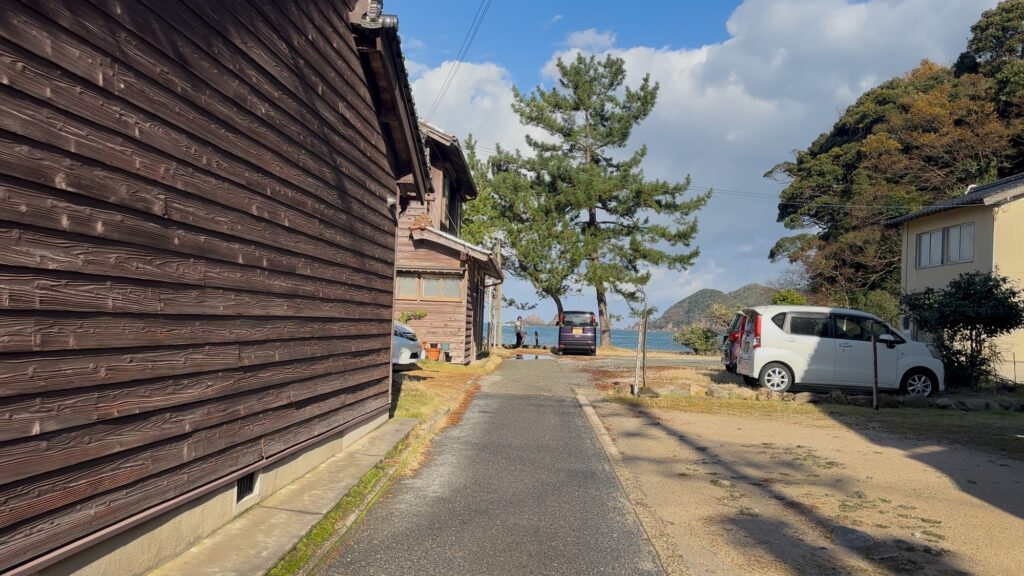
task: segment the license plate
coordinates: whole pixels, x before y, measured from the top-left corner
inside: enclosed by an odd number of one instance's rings
[[[579,335],[583,334],[583,329],[581,328],[573,328],[573,329],[572,333],[575,335]]]

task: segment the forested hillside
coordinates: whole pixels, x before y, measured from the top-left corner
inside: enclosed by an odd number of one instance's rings
[[[1024,0],[1008,0],[984,14],[974,26],[966,49],[952,67],[928,61],[901,77],[894,78],[863,94],[833,125],[793,159],[777,165],[765,175],[789,183],[781,193],[778,218],[797,234],[780,239],[769,255],[774,260],[788,260],[805,268],[810,284],[809,289],[833,304],[867,308],[887,316],[885,308],[895,307],[899,292],[900,239],[896,230],[883,228],[885,220],[964,193],[970,184],[983,184],[1024,170],[1024,145],[1021,140],[1024,115]]]
[[[752,306],[764,305],[769,303],[775,290],[769,287],[757,284],[749,284],[729,293],[713,289],[702,289],[677,302],[667,309],[662,316],[651,322],[651,328],[659,330],[673,330],[696,323],[704,319],[712,305],[717,304],[736,309]]]

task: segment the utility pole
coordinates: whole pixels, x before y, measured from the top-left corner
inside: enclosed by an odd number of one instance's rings
[[[878,336],[877,336],[874,322],[871,322],[872,334],[871,341],[872,345],[873,367],[873,406],[874,410],[879,410],[879,399],[878,376],[878,355],[877,346]]]
[[[502,334],[503,330],[502,321],[502,284],[498,283],[494,288],[491,312],[491,326],[493,333],[493,348],[496,350],[501,349],[503,345],[503,339]],[[500,239],[495,241],[495,256],[499,271],[502,271],[502,261],[501,242]]]
[[[647,305],[646,294],[647,293],[643,292],[644,301],[641,313],[638,335],[636,366],[634,377],[634,381],[631,391],[633,396],[638,396],[641,389],[646,388],[647,358],[647,328],[650,311]]]

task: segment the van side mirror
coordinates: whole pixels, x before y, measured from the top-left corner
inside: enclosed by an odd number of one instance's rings
[[[877,337],[878,342],[886,345],[889,349],[893,349],[896,345],[896,341],[895,337],[890,334],[883,334]]]

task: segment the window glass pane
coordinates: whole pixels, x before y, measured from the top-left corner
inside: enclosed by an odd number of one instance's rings
[[[399,298],[415,298],[418,296],[417,283],[418,280],[416,275],[402,274],[398,274],[398,285],[397,289]]]
[[[942,250],[943,244],[942,240],[943,230],[938,230],[930,233],[930,251],[929,266],[937,266],[942,264]]]
[[[442,296],[442,278],[437,276],[423,276],[423,298],[438,298]]]
[[[592,326],[591,318],[591,314],[587,312],[565,312],[564,315],[563,326]]]
[[[961,243],[961,226],[956,226],[947,229],[947,237],[946,260],[948,262],[955,263],[961,261],[960,247]]]
[[[461,279],[458,277],[444,277],[442,280],[442,297],[448,298],[459,299],[461,296]]]
[[[870,340],[870,335],[865,325],[866,319],[847,316],[835,316],[835,338],[846,340]]]
[[[960,242],[960,261],[972,261],[974,258],[974,224],[966,224],[961,227]]]
[[[790,318],[790,328],[789,333],[795,335],[822,337],[828,337],[828,325],[829,319],[827,315],[797,314],[792,314]]]
[[[783,328],[786,316],[785,312],[774,315],[772,319],[773,323],[777,325],[780,329]]]
[[[930,248],[930,235],[927,233],[918,234],[917,261],[917,267],[925,267],[929,266]]]

